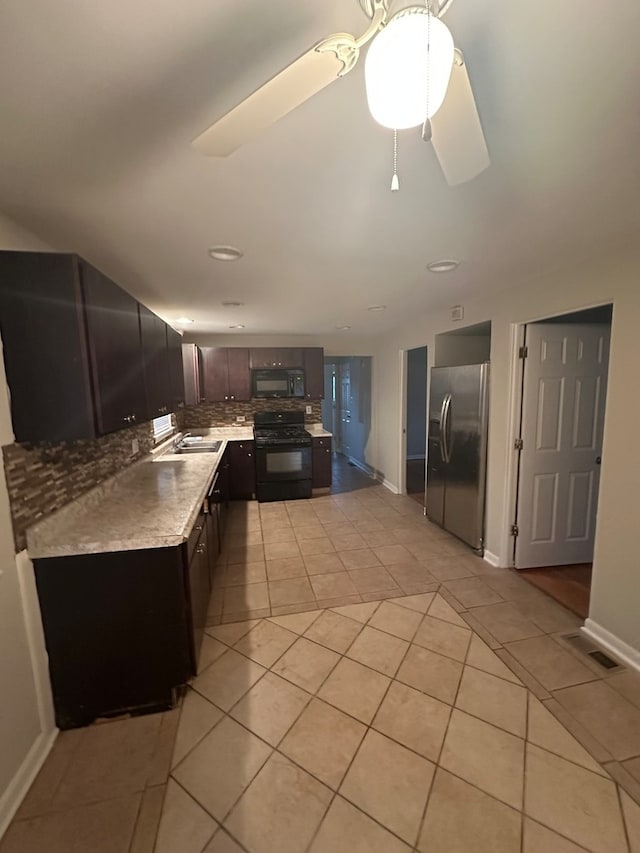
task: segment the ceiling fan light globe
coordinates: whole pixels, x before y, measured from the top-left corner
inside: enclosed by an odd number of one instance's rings
[[[453,39],[447,27],[437,18],[432,15],[429,22],[425,8],[414,7],[394,17],[374,39],[368,50],[365,62],[365,81],[368,104],[373,118],[382,126],[399,130],[418,126],[437,112],[445,98],[454,58]]]

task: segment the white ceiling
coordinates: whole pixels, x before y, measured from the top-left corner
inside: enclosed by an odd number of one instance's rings
[[[244,323],[246,333],[326,334],[347,323],[355,334],[378,334],[419,313],[461,302],[488,289],[499,289],[636,239],[640,222],[640,3],[628,0],[606,5],[573,0],[544,4],[514,0],[455,0],[445,20],[465,55],[492,161],[491,168],[467,185],[447,187],[434,155],[415,130],[399,134],[400,193],[390,194],[392,138],[367,115],[362,61],[353,73],[332,85],[226,160],[206,159],[189,146],[191,138],[320,39],[336,31],[363,32],[367,23],[357,0],[111,0],[1,0],[0,5],[0,208],[59,248],[83,254],[170,322],[185,313],[197,322],[188,332],[226,332],[231,324]],[[210,261],[206,248],[219,242],[241,247],[245,258],[231,265]],[[456,273],[438,277],[425,271],[426,262],[445,256],[463,261]],[[222,308],[222,300],[244,301],[242,309]],[[388,311],[371,313],[367,305],[386,304]]]

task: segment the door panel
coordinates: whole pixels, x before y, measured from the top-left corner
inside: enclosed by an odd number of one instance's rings
[[[608,325],[553,324],[532,324],[527,327],[528,357],[525,361],[521,433],[524,448],[521,452],[518,497],[518,536],[516,540],[515,564],[517,568],[583,563],[592,561],[599,482],[599,458],[601,453],[607,378],[610,329]]]

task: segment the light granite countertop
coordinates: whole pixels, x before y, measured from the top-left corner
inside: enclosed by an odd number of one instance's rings
[[[321,423],[316,423],[311,425],[306,425],[305,428],[313,437],[332,437],[332,433],[328,431],[323,427]]]
[[[177,546],[184,542],[194,524],[229,440],[253,440],[252,425],[240,426],[190,430],[192,435],[200,435],[222,440],[218,453],[171,454],[171,439],[156,448],[151,455],[137,462],[56,512],[27,529],[27,548],[31,559]],[[331,435],[315,424],[307,428],[312,435]]]

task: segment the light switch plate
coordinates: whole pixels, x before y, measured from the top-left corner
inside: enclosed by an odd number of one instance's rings
[[[134,438],[131,443],[131,455],[134,456],[139,452],[139,443],[138,439]]]
[[[244,423],[246,419],[245,416],[236,416],[236,422],[240,423]]]
[[[312,413],[312,407],[311,405],[307,405],[306,408],[306,413],[307,415],[311,415]]]

